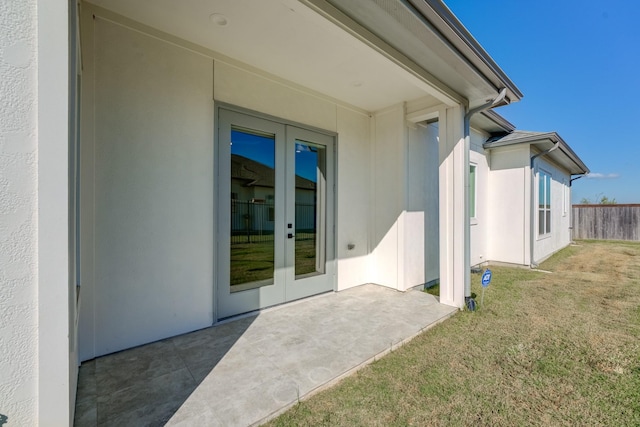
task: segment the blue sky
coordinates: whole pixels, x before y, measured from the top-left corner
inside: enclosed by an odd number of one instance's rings
[[[521,102],[495,109],[519,129],[533,131],[556,131],[574,150],[591,170],[591,176],[574,181],[572,191],[574,204],[585,198],[593,200],[604,195],[621,203],[640,203],[640,2],[632,0],[595,1],[591,0],[547,0],[525,1],[501,0],[444,0],[447,5],[525,95]]]
[[[243,156],[273,168],[275,167],[275,139],[269,137],[258,135],[236,130],[231,130],[231,136],[232,140],[231,153]],[[308,145],[301,141],[296,140],[295,169],[295,174],[314,182],[317,180],[317,174],[318,158],[317,153],[314,149],[304,150],[298,150],[298,143],[303,146]]]

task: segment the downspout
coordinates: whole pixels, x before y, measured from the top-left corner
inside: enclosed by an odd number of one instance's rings
[[[464,176],[464,188],[465,192],[464,213],[465,222],[464,233],[464,252],[465,256],[464,263],[465,268],[464,273],[465,301],[466,307],[470,310],[475,310],[476,304],[471,295],[470,264],[470,217],[469,194],[470,137],[470,119],[475,114],[494,107],[506,98],[507,88],[502,88],[496,98],[484,104],[469,110],[464,117],[464,162],[466,169]]]
[[[536,218],[535,199],[535,163],[535,159],[546,155],[558,148],[559,144],[559,141],[555,141],[553,146],[549,149],[532,156],[530,160],[531,182],[530,189],[531,187],[530,206],[530,268],[536,268],[537,264],[535,263],[534,254],[535,231],[535,227],[538,222],[533,219]]]
[[[585,177],[586,175],[587,174],[583,174],[579,175],[575,177],[570,179],[569,185],[570,187],[572,186],[572,182],[581,178]]]

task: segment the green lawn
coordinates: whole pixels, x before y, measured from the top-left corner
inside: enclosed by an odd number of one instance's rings
[[[251,243],[235,243],[231,245],[230,250],[231,263],[230,272],[230,282],[232,286],[260,280],[273,279],[274,269],[274,243],[272,239],[266,241]],[[304,235],[303,233],[303,239],[296,240],[295,245],[295,274],[298,275],[311,273],[316,271],[316,254],[315,241],[312,236]]]
[[[640,426],[640,243],[581,242],[555,255],[539,267],[553,274],[515,268],[493,267],[493,279],[484,296],[484,307],[475,312],[461,312],[335,386],[302,402],[269,424],[273,426],[389,426],[471,425],[478,426],[565,425]],[[481,296],[480,275],[472,275],[473,292]]]

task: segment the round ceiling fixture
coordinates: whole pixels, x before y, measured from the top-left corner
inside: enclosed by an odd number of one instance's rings
[[[216,13],[214,13],[209,16],[210,21],[215,24],[219,26],[225,26],[228,24],[228,20],[226,16],[222,14]]]

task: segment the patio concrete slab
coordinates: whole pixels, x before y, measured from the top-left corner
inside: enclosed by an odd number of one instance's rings
[[[329,293],[265,310],[260,313],[231,320],[212,327],[99,358],[81,364],[76,404],[76,426],[116,425],[121,426],[157,425],[186,426],[196,425],[223,426],[244,426],[261,424],[303,399],[343,378],[454,313],[457,309],[439,303],[435,297],[419,291],[398,292],[378,285],[364,285],[336,293]]]

